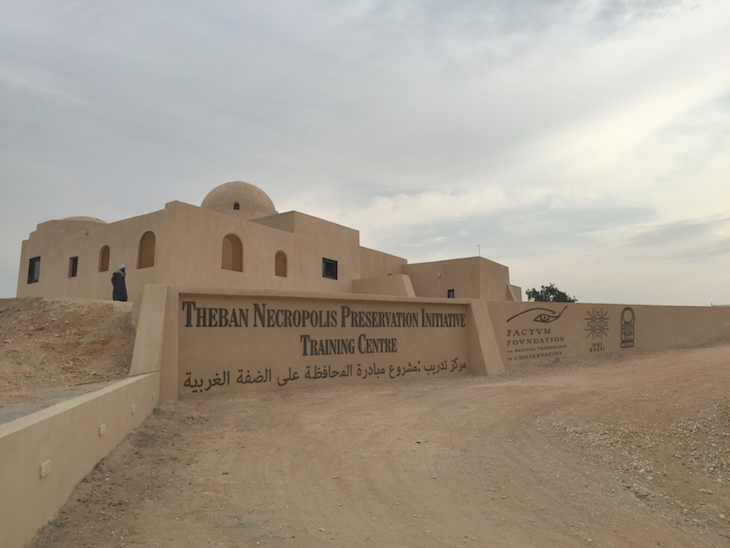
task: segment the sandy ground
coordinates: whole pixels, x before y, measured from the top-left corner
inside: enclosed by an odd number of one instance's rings
[[[469,377],[451,381],[432,381],[240,395],[206,395],[159,408],[79,485],[57,518],[40,531],[31,547],[252,547],[256,546],[411,547],[699,547],[730,546],[730,344],[702,348],[542,366],[522,366],[500,379]]]
[[[57,519],[38,534],[33,547],[124,546],[240,546],[567,547],[691,547],[730,546],[730,464],[729,345],[619,359],[600,364],[525,370],[505,379],[466,378],[451,382],[417,382],[379,387],[349,387],[271,394],[192,397],[160,409],[81,484]]]
[[[126,376],[131,362],[135,332],[133,324],[131,303],[69,299],[26,298],[22,299],[0,299],[0,408],[20,404],[27,404],[19,408],[42,405],[56,401],[67,393],[75,394],[97,387],[98,383]]]

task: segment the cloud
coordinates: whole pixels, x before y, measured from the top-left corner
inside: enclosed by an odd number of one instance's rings
[[[473,255],[480,244],[484,255],[522,267],[537,256],[543,265],[558,257],[568,273],[591,256],[612,263],[606,271],[646,260],[686,261],[678,252],[637,257],[642,242],[631,237],[675,223],[698,223],[726,217],[728,199],[730,74],[725,70],[730,42],[730,6],[718,1],[521,0],[440,2],[362,0],[350,2],[183,3],[172,6],[146,2],[66,3],[16,3],[6,6],[0,24],[0,89],[5,107],[0,112],[0,188],[2,219],[0,293],[14,294],[20,241],[41,221],[73,215],[89,215],[113,221],[162,208],[168,200],[198,204],[215,185],[242,178],[266,190],[280,211],[294,209],[359,229],[363,244],[418,260]],[[711,272],[725,252],[717,226],[704,253],[704,272]]]
[[[644,254],[658,254],[669,260],[696,261],[709,259],[730,253],[730,214],[723,217],[704,220],[686,220],[667,223],[639,233],[628,240],[628,244]]]

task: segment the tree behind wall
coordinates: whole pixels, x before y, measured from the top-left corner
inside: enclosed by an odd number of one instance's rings
[[[533,288],[526,290],[528,301],[545,302],[577,302],[577,298],[572,297],[560,290],[552,283],[547,286],[542,286],[540,291]]]

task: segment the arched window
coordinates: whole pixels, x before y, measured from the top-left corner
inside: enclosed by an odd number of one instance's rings
[[[108,245],[104,245],[100,250],[99,259],[99,267],[98,272],[105,272],[109,270],[109,263],[110,249]]]
[[[283,277],[287,277],[287,258],[286,254],[282,251],[278,251],[275,256],[275,276]]]
[[[155,254],[155,248],[156,238],[153,232],[149,231],[144,233],[140,240],[139,246],[137,267],[140,269],[154,266]]]
[[[243,271],[243,247],[240,239],[235,235],[229,234],[223,239],[222,246],[222,269],[231,270],[241,272]]]
[[[240,206],[239,202],[235,202],[233,206],[233,209],[236,210],[240,210]]]

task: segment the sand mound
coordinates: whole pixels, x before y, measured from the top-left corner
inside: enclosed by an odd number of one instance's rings
[[[0,405],[38,400],[50,393],[64,390],[77,385],[124,377],[128,372],[134,344],[135,329],[132,322],[131,303],[69,299],[24,298],[24,299],[0,299]]]

